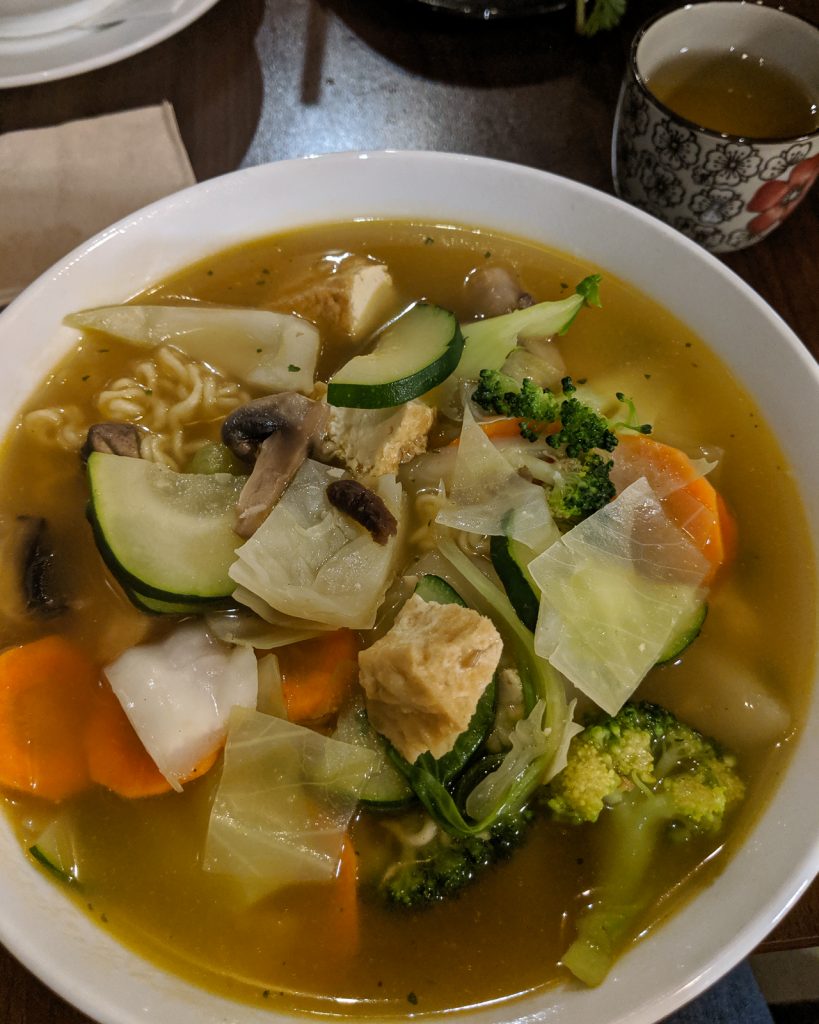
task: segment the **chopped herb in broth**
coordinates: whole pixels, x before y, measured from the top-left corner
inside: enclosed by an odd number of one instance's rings
[[[791,475],[760,413],[700,338],[617,278],[526,242],[455,227],[370,222],[315,227],[208,256],[125,305],[76,312],[77,347],[28,401],[2,452],[0,522],[6,554],[0,616],[0,781],[20,843],[78,905],[134,950],[203,986],[257,1005],[361,1016],[467,1008],[569,980],[602,983],[614,957],[719,874],[773,788],[804,714],[815,609],[808,534]],[[623,867],[622,845],[643,852]],[[612,937],[610,950],[594,944],[600,930]],[[611,918],[615,902],[633,911]]]

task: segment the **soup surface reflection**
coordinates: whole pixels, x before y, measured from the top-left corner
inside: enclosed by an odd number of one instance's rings
[[[451,897],[418,910],[389,905],[377,893],[391,846],[391,810],[361,809],[350,828],[359,868],[354,923],[335,883],[301,883],[250,902],[229,875],[203,870],[203,845],[220,772],[219,763],[202,778],[186,783],[183,791],[130,799],[95,784],[57,804],[7,788],[5,805],[24,848],[30,848],[57,814],[71,818],[79,881],[63,889],[104,928],[141,954],[205,987],[258,1005],[355,1015],[418,1012],[473,1006],[570,980],[559,963],[596,881],[603,839],[595,827],[560,823],[539,812],[524,844]],[[657,702],[734,752],[748,793],[722,832],[667,844],[650,870],[651,908],[636,921],[634,934],[655,928],[672,909],[714,879],[734,851],[780,775],[806,705],[815,599],[805,561],[813,556],[794,481],[759,410],[700,338],[644,296],[603,270],[601,308],[584,309],[557,343],[568,375],[597,394],[626,393],[657,440],[718,463],[709,475],[736,523],[736,551],[711,588],[702,634],[678,657],[649,671],[634,697]],[[127,377],[144,396],[160,387],[134,376],[147,351],[98,331],[89,331],[28,401],[18,427],[6,438],[0,474],[0,520],[41,516],[47,524],[49,583],[59,598],[49,614],[6,615],[0,622],[3,649],[58,632],[90,654],[97,666],[107,665],[131,647],[167,636],[180,620],[137,610],[104,566],[86,516],[88,485],[76,453],[87,425],[100,419],[100,395]],[[467,283],[485,266],[507,267],[534,302],[565,299],[583,277],[596,271],[565,255],[515,240],[455,227],[368,222],[325,226],[264,239],[207,258],[132,300],[147,304],[240,306],[301,313],[297,298],[351,254],[386,265],[395,287],[390,316],[417,300],[441,306],[466,323],[476,316],[474,293]],[[323,382],[364,345],[339,327],[334,308],[315,305],[312,316],[322,335],[316,378]],[[223,393],[224,411],[188,427],[176,469],[205,441],[218,441],[224,414],[255,391]],[[400,571],[411,572],[425,550],[423,517],[410,499]],[[440,416],[429,437],[429,448],[443,448],[458,436],[459,425]],[[61,410],[52,428],[27,413]],[[410,462],[398,473],[412,499],[414,484]],[[370,646],[367,630],[356,643]]]

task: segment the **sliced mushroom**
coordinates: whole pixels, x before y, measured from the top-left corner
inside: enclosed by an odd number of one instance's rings
[[[141,433],[138,427],[131,423],[110,421],[92,425],[89,429],[86,440],[80,452],[81,458],[84,464],[92,452],[99,452],[135,458],[141,458]]]
[[[300,407],[297,398],[304,402],[310,401],[292,391],[256,399],[240,407],[228,416],[222,427],[222,440],[238,458],[247,463],[255,462],[262,444],[268,437],[287,428],[291,420],[298,419]]]
[[[382,498],[359,482],[351,479],[340,479],[329,484],[326,489],[327,498],[332,505],[348,515],[355,521],[368,530],[376,543],[385,545],[391,536],[396,535],[398,524],[396,518],[387,507]]]
[[[243,537],[250,537],[265,519],[323,432],[327,414],[327,406],[294,392],[286,392],[253,401],[233,412],[223,424],[222,439],[237,456],[245,461],[255,461],[254,468],[239,497],[236,532]]]
[[[52,577],[53,553],[48,547],[46,534],[47,526],[45,519],[39,516],[21,515],[13,519],[0,521],[0,556],[4,569],[0,591],[0,611],[14,621],[21,621],[31,614],[49,618],[65,611],[65,603],[55,594]]]
[[[533,304],[533,297],[523,290],[513,272],[500,265],[490,265],[472,271],[466,279],[465,290],[471,311],[474,316],[492,317],[510,312],[515,309],[525,308]]]

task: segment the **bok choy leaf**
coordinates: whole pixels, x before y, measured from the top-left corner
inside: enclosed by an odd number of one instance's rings
[[[499,760],[495,754],[483,760],[487,770],[483,778],[468,794],[463,803],[452,794],[439,774],[430,770],[421,757],[412,765],[397,761],[418,797],[436,821],[449,833],[456,836],[478,835],[507,816],[517,814],[536,789],[561,769],[570,738],[577,730],[572,721],[573,706],[567,707],[564,683],[557,673],[534,652],[532,635],[520,621],[506,595],[450,540],[441,540],[439,550],[456,571],[460,593],[469,596],[469,603],[492,618],[504,638],[522,680],[527,717],[516,725],[510,750]]]

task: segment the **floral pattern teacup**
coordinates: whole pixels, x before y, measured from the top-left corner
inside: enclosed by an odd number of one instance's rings
[[[688,6],[652,20],[636,36],[617,108],[612,155],[615,189],[620,197],[665,221],[717,254],[742,249],[764,238],[793,211],[819,175],[819,131],[796,139],[760,139],[735,137],[705,129],[676,114],[653,96],[646,82],[653,69],[686,46],[699,44],[712,52],[737,44],[755,48],[772,43],[777,52],[788,53],[787,67],[798,74],[803,67],[806,81],[819,98],[819,29],[777,9],[727,2],[712,2]]]

